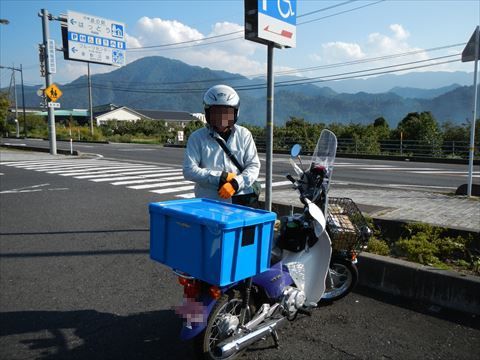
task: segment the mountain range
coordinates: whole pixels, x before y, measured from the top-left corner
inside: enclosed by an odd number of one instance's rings
[[[348,80],[329,82],[328,86],[318,86],[314,84],[302,84],[302,79],[297,77],[275,77],[275,125],[282,125],[292,116],[302,118],[310,122],[370,123],[378,117],[383,116],[393,127],[410,112],[431,111],[439,122],[450,121],[459,124],[471,115],[473,100],[473,86],[467,86],[473,82],[473,74],[464,72],[418,72],[399,75],[383,75],[373,78]],[[265,78],[250,79],[241,75],[189,65],[177,60],[155,56],[140,59],[111,72],[92,76],[94,106],[110,103],[127,106],[134,109],[153,109],[202,112],[202,94],[210,86],[220,83],[231,85],[239,91],[241,100],[240,122],[263,126],[265,122],[266,102]],[[59,85],[63,92],[63,96],[59,101],[63,109],[88,107],[87,76],[83,76],[67,84]],[[38,107],[40,99],[35,93],[40,86],[25,87],[26,107]]]

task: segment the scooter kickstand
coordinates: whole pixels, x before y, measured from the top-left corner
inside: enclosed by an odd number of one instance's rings
[[[277,332],[278,331],[274,329],[271,333],[273,339],[275,344],[275,348],[278,349],[280,346],[279,341],[279,337]]]

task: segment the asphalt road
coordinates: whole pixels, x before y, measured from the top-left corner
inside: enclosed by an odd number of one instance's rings
[[[377,186],[410,189],[429,190],[439,192],[454,192],[459,186],[468,182],[468,165],[452,164],[378,160],[342,158],[337,158],[333,178],[333,184],[340,186]],[[126,144],[117,143],[105,144],[81,143],[74,143],[74,149],[84,153],[97,154],[109,159],[119,159],[125,161],[130,161],[160,164],[181,165],[183,160],[184,148],[166,148],[156,145]],[[285,173],[292,172],[287,155],[274,154],[273,163],[273,176],[284,178]],[[49,141],[26,139],[2,139],[2,143],[17,143],[49,148]],[[480,184],[480,167],[474,166],[474,183]],[[58,149],[70,150],[70,143],[58,141],[56,145]],[[265,168],[265,154],[260,154],[263,172]],[[304,161],[307,166],[310,158],[304,157]]]
[[[178,339],[181,322],[170,308],[181,301],[181,289],[169,269],[149,259],[148,253],[149,245],[148,202],[175,198],[173,194],[160,194],[99,182],[2,165],[0,179],[0,359],[193,359],[192,346]],[[359,289],[342,300],[314,311],[312,317],[304,317],[280,330],[281,349],[272,349],[272,340],[260,343],[246,354],[244,359],[477,359],[480,340],[480,327],[476,318],[462,314],[448,312],[428,304],[411,304],[401,299],[388,297],[363,289]],[[158,163],[180,158],[181,152],[173,149],[163,152],[155,148],[141,152],[137,149],[123,153]],[[135,148],[138,146],[112,145],[118,150]]]

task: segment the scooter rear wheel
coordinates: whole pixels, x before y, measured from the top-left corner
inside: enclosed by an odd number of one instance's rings
[[[241,315],[241,311],[243,302],[239,292],[238,291],[234,291],[229,294],[224,294],[217,302],[214,306],[209,316],[207,326],[194,340],[195,351],[198,359],[213,360],[230,360],[234,359],[242,353],[243,351],[236,353],[229,357],[219,357],[214,354],[215,346],[223,340],[231,335],[236,322],[235,318],[239,320]],[[249,312],[247,311],[247,321],[249,320],[250,316]]]
[[[329,272],[326,279],[326,289],[320,302],[332,302],[341,299],[351,292],[358,282],[358,270],[355,264],[348,260],[340,258],[333,258],[330,263]],[[330,284],[329,276],[332,279]]]

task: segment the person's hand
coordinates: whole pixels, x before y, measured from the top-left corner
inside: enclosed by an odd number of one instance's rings
[[[223,171],[220,177],[218,190],[219,189],[226,183],[227,183],[231,182],[235,177],[236,175],[237,174],[224,171]]]
[[[218,194],[222,199],[228,199],[232,197],[236,192],[238,189],[238,184],[235,179],[232,179],[231,182],[226,183],[219,189]]]
[[[228,199],[232,197],[235,193],[235,190],[231,184],[227,182],[220,188],[218,192],[219,196],[223,199]]]

